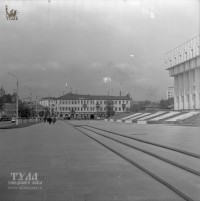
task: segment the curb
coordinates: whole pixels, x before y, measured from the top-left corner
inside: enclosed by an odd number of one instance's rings
[[[27,127],[43,122],[41,121],[37,122],[33,122],[27,123],[16,125],[4,126],[0,127],[0,129],[8,129],[21,128]]]

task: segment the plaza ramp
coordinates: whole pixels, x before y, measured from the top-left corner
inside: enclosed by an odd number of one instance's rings
[[[186,113],[172,118],[165,120],[168,122],[173,122],[186,119],[191,117],[200,113],[199,111],[193,111]]]
[[[126,120],[139,115],[143,113],[136,113],[131,115],[130,115],[123,118],[117,120],[117,122],[124,122]]]
[[[138,119],[138,121],[143,120],[150,119],[150,118],[158,116],[162,114],[166,113],[166,111],[161,111],[157,112],[153,114],[151,114],[149,115]]]
[[[160,116],[149,120],[150,121],[157,121],[165,119],[171,117],[180,113],[181,112],[172,111],[174,112],[170,112],[166,114]]]
[[[116,114],[108,119],[108,121],[115,121],[125,118],[131,114],[129,113],[119,113],[121,114]]]
[[[152,114],[150,113],[144,113],[133,117],[126,120],[125,119],[125,123],[133,123],[133,121],[140,118],[141,117],[142,117]]]

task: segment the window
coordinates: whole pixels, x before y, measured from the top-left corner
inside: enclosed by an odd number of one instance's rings
[[[195,82],[195,70],[193,70],[193,82]]]
[[[121,108],[119,106],[119,111],[121,111]]]
[[[119,104],[121,104],[121,101],[119,101]]]

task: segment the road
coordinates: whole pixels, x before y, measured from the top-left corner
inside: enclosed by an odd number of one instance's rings
[[[183,199],[178,196],[167,188],[151,177],[88,137],[66,122],[59,121],[54,125],[50,125],[46,123],[37,124],[29,127],[16,129],[4,130],[0,130],[0,200],[3,201],[97,201],[113,201],[117,200],[124,201],[137,201],[142,200],[151,201],[178,201]],[[182,128],[174,127],[152,126],[148,127],[143,125],[132,126],[98,121],[69,121],[71,124],[82,125],[86,124],[122,132],[127,135],[134,134],[141,134],[139,137],[153,140],[180,147],[182,142],[184,149],[199,153],[199,146],[197,146],[199,138],[199,128],[186,128],[181,131]],[[182,136],[187,136],[187,129],[190,131],[191,140],[186,142],[183,139],[180,143],[180,134],[185,130]],[[19,182],[24,182],[28,180],[31,182],[23,185]]]

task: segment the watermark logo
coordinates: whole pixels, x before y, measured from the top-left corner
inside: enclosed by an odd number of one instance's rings
[[[6,12],[6,19],[9,20],[18,20],[18,16],[17,15],[18,11],[13,9],[12,8],[9,12],[8,7],[6,4],[5,8]]]
[[[8,189],[19,190],[42,190],[42,181],[40,180],[38,180],[38,173],[33,173],[17,172],[13,172],[11,173],[10,174],[10,180],[8,182]]]

